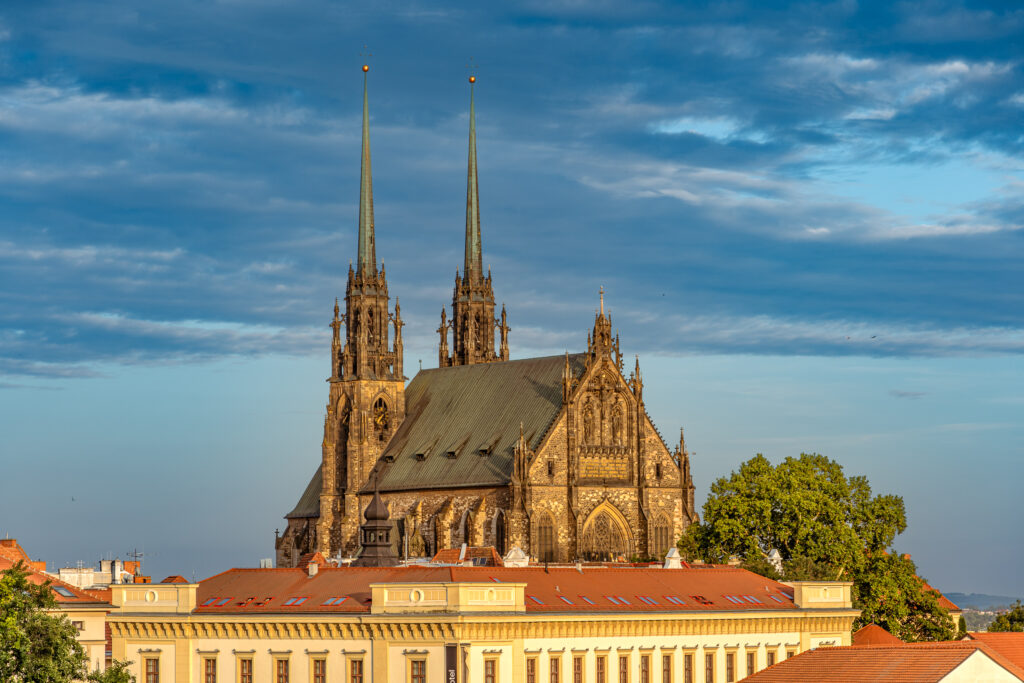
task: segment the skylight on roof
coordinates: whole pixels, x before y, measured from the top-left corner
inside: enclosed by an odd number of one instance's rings
[[[578,597],[582,600],[591,605],[595,605],[595,603],[588,597],[584,595],[579,595]]]
[[[72,598],[76,597],[74,593],[62,586],[53,586],[52,589],[53,591],[66,598]]]
[[[496,582],[499,583],[502,581],[498,578],[493,576],[489,578],[491,578],[492,582]]]
[[[208,599],[201,604],[201,606],[209,606],[217,600],[217,599],[218,598],[214,597]]]
[[[283,606],[298,606],[303,604],[308,598],[308,596],[304,597],[292,597],[287,600],[283,603]]]
[[[629,605],[631,604],[629,600],[622,596],[616,596],[617,599],[623,604]]]
[[[784,602],[777,596],[773,595],[769,596],[775,601],[779,603],[780,603]]]
[[[673,604],[680,605],[684,605],[686,604],[683,600],[678,597],[673,595],[664,596],[666,600]]]
[[[213,605],[218,607],[226,605],[232,598],[228,597],[226,598],[221,598]]]
[[[618,605],[620,604],[617,599],[613,596],[603,596],[612,603]]]
[[[570,599],[564,596],[560,595],[559,598],[564,602],[571,605],[574,604]]]
[[[537,604],[542,605],[544,604],[540,599],[533,595],[529,595],[528,597]]]
[[[343,596],[339,597],[330,597],[322,604],[326,606],[337,606],[341,604],[346,601],[348,596]],[[300,602],[295,604],[301,604]]]
[[[754,596],[750,595],[746,595],[742,597],[747,601],[753,604],[764,604],[759,599]]]
[[[659,603],[650,596],[644,596],[638,595],[637,597],[643,602],[649,605],[656,605]]]

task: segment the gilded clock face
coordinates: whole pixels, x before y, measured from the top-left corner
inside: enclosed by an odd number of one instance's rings
[[[387,426],[388,416],[387,406],[381,401],[379,401],[374,407],[374,423],[380,428],[384,428]]]

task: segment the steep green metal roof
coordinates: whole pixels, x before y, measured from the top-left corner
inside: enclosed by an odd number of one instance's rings
[[[521,422],[530,448],[537,447],[562,407],[562,376],[566,356],[546,357],[432,369],[419,372],[406,389],[406,417],[385,450],[380,464],[379,491],[390,491],[497,485],[506,485],[510,480],[513,467],[513,449],[519,437]],[[585,366],[585,354],[569,355],[570,368],[574,376],[580,376]],[[488,455],[478,455],[481,449],[488,449]]]
[[[320,513],[320,504],[319,499],[322,488],[322,463],[317,469],[295,507],[285,518],[296,518],[319,517]]]

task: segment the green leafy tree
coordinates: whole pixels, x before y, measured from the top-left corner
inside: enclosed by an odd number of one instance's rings
[[[94,671],[90,673],[87,679],[88,683],[136,683],[136,678],[128,671],[129,662],[114,660],[106,670],[102,671]]]
[[[1018,599],[1015,604],[1007,611],[997,616],[990,625],[988,629],[989,632],[1007,632],[1012,631],[1019,632],[1024,631],[1024,604]]]
[[[950,614],[938,604],[939,592],[925,589],[923,580],[917,575],[916,566],[909,557],[893,553],[876,553],[869,558],[865,567],[855,573],[853,591],[854,605],[863,611],[854,625],[854,630],[869,624],[877,624],[902,640],[909,642],[944,640],[952,640],[958,635]]]
[[[773,578],[779,575],[766,559],[771,549],[779,550],[783,563],[782,577],[786,580],[853,580],[854,605],[864,611],[857,625],[877,623],[904,640],[947,639],[956,635],[950,614],[939,606],[935,592],[926,592],[911,560],[888,551],[896,536],[907,528],[903,498],[893,495],[874,495],[864,476],[846,477],[840,464],[819,454],[802,454],[774,466],[760,453],[730,475],[714,482],[703,510],[703,521],[690,526],[677,545],[684,559],[720,563],[735,557],[749,570]]]
[[[48,612],[57,606],[48,582],[38,586],[30,581],[21,562],[0,575],[0,681],[7,683],[64,683],[85,678],[87,657],[77,638],[77,630],[64,615],[56,615]]]
[[[846,477],[838,463],[818,454],[803,454],[798,458],[788,458],[776,467],[759,453],[727,478],[721,478],[712,484],[711,493],[704,507],[704,522],[690,526],[688,544],[702,557],[715,560],[736,556],[742,560],[767,556],[771,549],[778,549],[784,562],[799,558],[808,558],[835,568],[839,574],[862,565],[867,553],[884,550],[907,526],[902,498],[890,495],[872,496],[870,486],[864,477]]]

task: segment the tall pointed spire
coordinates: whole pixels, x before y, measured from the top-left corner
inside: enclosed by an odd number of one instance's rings
[[[359,214],[358,255],[358,273],[373,275],[376,271],[373,199],[368,113],[367,73],[370,68],[364,64],[364,90],[362,124],[362,146]]]
[[[482,277],[482,255],[477,168],[474,91],[475,76],[469,78],[471,89],[471,95],[469,121],[469,140],[466,219],[465,254],[464,275],[466,280],[475,285]]]

